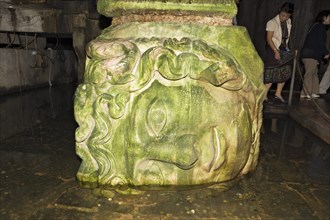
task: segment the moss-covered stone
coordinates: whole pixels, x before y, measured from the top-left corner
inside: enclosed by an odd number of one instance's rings
[[[265,90],[262,80],[263,64],[250,40],[246,29],[242,27],[225,27],[191,24],[182,24],[167,22],[131,22],[109,27],[99,37],[88,44],[85,80],[78,88],[75,95],[75,117],[79,125],[76,132],[77,154],[83,159],[77,177],[84,187],[100,187],[106,190],[114,188],[123,193],[136,193],[131,187],[156,186],[189,186],[227,182],[256,168],[259,152],[259,141],[262,107],[262,99]]]
[[[234,0],[193,0],[165,0],[159,1],[153,0],[149,1],[127,0],[98,0],[97,8],[100,14],[109,17],[114,17],[127,14],[136,14],[148,12],[158,13],[160,14],[165,12],[169,14],[180,14],[178,15],[187,14],[223,14],[230,18],[234,17],[237,12],[237,8]]]

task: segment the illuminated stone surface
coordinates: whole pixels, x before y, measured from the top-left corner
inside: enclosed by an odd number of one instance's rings
[[[142,186],[189,186],[225,182],[256,168],[259,152],[259,138],[262,115],[262,97],[264,93],[262,78],[263,65],[250,40],[245,28],[234,26],[214,26],[203,24],[164,22],[130,22],[108,27],[99,37],[88,44],[85,80],[76,90],[75,99],[75,118],[79,125],[76,131],[76,152],[83,159],[77,175],[82,186],[89,187],[114,188],[122,192],[132,193],[131,188]]]

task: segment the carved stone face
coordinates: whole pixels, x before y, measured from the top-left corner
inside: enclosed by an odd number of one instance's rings
[[[132,24],[125,26],[119,26],[90,43],[87,49],[88,56],[84,83],[77,88],[75,100],[75,118],[79,125],[76,131],[76,150],[82,161],[78,174],[78,180],[85,186],[96,187],[100,185],[107,187],[125,186],[185,186],[224,182],[246,173],[256,167],[259,150],[259,135],[261,123],[262,99],[264,89],[262,81],[262,63],[244,31],[238,27],[206,29],[200,30],[200,26],[163,24],[161,30],[158,23],[139,24],[140,31],[131,31],[137,27]],[[174,37],[160,38],[165,33],[169,36],[183,35],[179,40]],[[144,32],[148,33],[153,38],[142,38]],[[227,39],[221,39],[225,34]]]
[[[132,113],[128,127],[129,138],[128,149],[128,159],[135,161],[128,165],[133,170],[132,177],[134,185],[187,185],[207,183],[211,180],[224,181],[231,179],[239,173],[248,159],[251,145],[251,119],[247,107],[235,93],[203,83],[199,85],[192,82],[179,86],[165,86],[155,80],[149,89],[136,96],[133,106]],[[222,99],[213,96],[203,87],[209,87],[213,92],[223,96]]]

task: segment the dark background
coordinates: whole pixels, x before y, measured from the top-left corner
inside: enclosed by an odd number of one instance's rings
[[[266,40],[266,32],[265,30],[267,21],[274,17],[279,11],[282,4],[288,1],[281,0],[241,0],[239,4],[239,8],[237,16],[238,25],[246,27],[255,46],[260,56],[263,56],[265,50]],[[290,46],[292,50],[298,50],[298,54],[303,45],[305,36],[316,15],[322,10],[330,10],[330,0],[292,0],[288,2],[294,3],[295,7],[294,12],[291,18],[292,20],[292,27],[290,41]],[[329,48],[330,46],[330,31],[327,31],[328,35],[327,42]]]

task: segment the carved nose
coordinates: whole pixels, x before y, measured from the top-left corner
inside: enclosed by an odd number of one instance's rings
[[[195,135],[187,134],[188,135],[183,135],[179,137],[172,141],[167,141],[163,139],[161,141],[163,142],[154,142],[147,147],[147,154],[150,160],[156,160],[175,165],[180,168],[185,170],[190,169],[194,166],[198,158],[195,147],[196,137]]]

